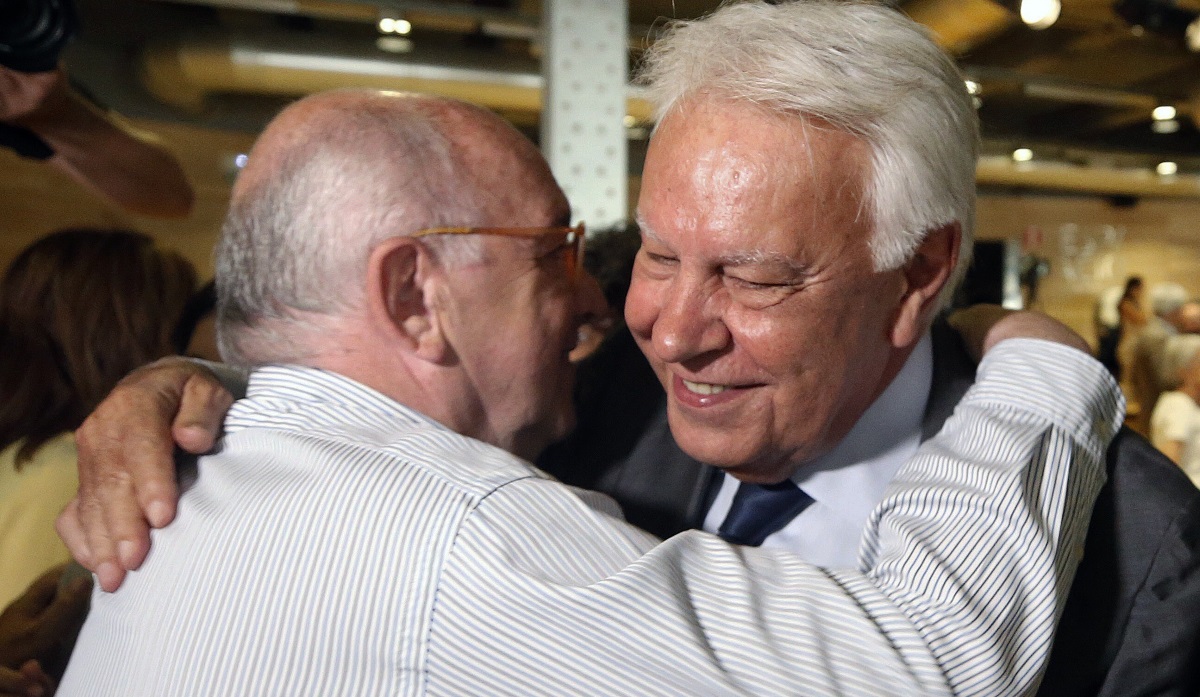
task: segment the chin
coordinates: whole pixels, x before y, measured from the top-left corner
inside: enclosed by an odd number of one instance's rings
[[[797,457],[763,448],[755,448],[744,439],[733,437],[713,437],[709,434],[690,434],[684,433],[676,436],[677,443],[684,452],[695,459],[718,468],[743,482],[758,484],[774,484],[790,478],[798,470]]]

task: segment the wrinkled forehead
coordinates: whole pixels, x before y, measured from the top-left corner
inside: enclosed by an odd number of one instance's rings
[[[665,117],[652,139],[646,160],[638,206],[639,224],[660,238],[669,232],[688,231],[707,236],[731,235],[738,230],[768,233],[787,231],[810,236],[860,234],[872,217],[864,205],[870,158],[869,146],[859,137],[821,121],[771,111],[750,103],[711,100],[686,102]],[[739,235],[739,244],[748,241]]]

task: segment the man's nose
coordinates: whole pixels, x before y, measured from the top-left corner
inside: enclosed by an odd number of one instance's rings
[[[652,329],[652,346],[659,359],[667,363],[679,363],[726,347],[731,339],[728,330],[721,319],[719,293],[701,286],[685,284],[679,277],[664,287],[664,294],[658,315]]]
[[[583,271],[579,275],[575,283],[575,300],[581,324],[596,323],[605,323],[612,314],[598,282],[590,273]]]

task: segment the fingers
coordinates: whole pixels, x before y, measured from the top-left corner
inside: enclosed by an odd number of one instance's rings
[[[173,423],[173,434],[176,442],[185,450],[194,454],[201,454],[211,450],[220,432],[224,417],[234,401],[233,396],[208,372],[190,376],[185,382],[180,409]]]
[[[40,664],[35,660],[29,660],[22,665],[19,672],[26,682],[26,686],[24,694],[28,697],[40,697],[53,694],[54,690],[54,682],[42,669]]]
[[[954,313],[947,320],[962,336],[968,349],[977,360],[987,351],[1003,340],[1013,338],[1030,338],[1056,342],[1090,353],[1090,347],[1084,339],[1064,324],[1042,313],[1033,311],[1010,311],[994,305],[979,305]]]
[[[997,305],[979,304],[955,312],[947,318],[948,323],[959,333],[968,351],[977,363],[989,346],[989,332],[991,328],[1011,312]]]
[[[67,507],[62,520],[61,533],[80,562],[96,573],[103,589],[111,591],[118,587],[126,570],[138,567],[149,548],[149,523],[164,524],[173,517],[177,494],[170,424],[177,413],[187,380],[202,369],[182,359],[167,359],[143,368],[126,377],[83,423],[76,433],[80,487],[77,500]]]
[[[59,536],[64,542],[71,556],[80,564],[91,571],[95,570],[90,549],[84,532],[79,513],[79,498],[75,497],[67,505],[56,521],[56,530]]]
[[[56,596],[58,584],[66,565],[60,564],[46,571],[31,583],[21,596],[14,600],[3,612],[4,616],[16,614],[26,618],[33,618],[42,613],[54,600]]]
[[[88,607],[92,585],[89,579],[80,577],[60,587],[51,604],[45,609],[39,621],[38,635],[51,645],[77,628],[85,617]]]
[[[24,593],[7,607],[0,616],[0,663],[13,667],[20,661],[33,657],[43,657],[78,628],[86,613],[91,585],[90,578],[79,577],[61,586],[60,581],[66,565],[60,565],[45,572],[28,587]]]
[[[0,666],[0,697],[41,697],[48,694],[48,677],[37,668],[40,677],[29,677],[26,673],[23,666],[21,671]],[[30,669],[30,675],[34,670]]]

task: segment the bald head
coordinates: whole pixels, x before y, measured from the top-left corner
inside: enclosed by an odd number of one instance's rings
[[[260,135],[234,188],[216,263],[222,350],[228,360],[250,365],[298,358],[277,353],[284,347],[303,345],[297,341],[280,341],[278,334],[301,319],[350,311],[361,302],[361,282],[371,250],[382,241],[430,227],[519,224],[497,220],[518,218],[528,206],[522,192],[532,187],[565,202],[543,159],[531,143],[495,114],[468,104],[430,96],[366,90],[337,90],[303,98],[283,110]]]
[[[1180,308],[1178,314],[1178,327],[1181,332],[1192,333],[1200,333],[1200,302],[1190,301],[1183,304]]]

